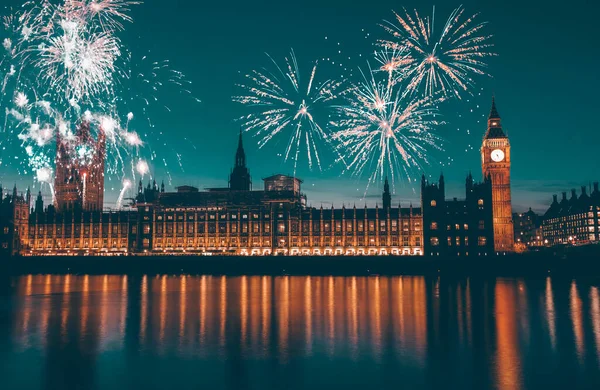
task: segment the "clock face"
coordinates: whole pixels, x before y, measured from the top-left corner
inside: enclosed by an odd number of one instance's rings
[[[504,160],[505,156],[503,151],[499,149],[498,149],[491,151],[491,159],[496,162],[500,162]]]

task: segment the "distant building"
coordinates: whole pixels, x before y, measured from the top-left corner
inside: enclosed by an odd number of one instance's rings
[[[445,194],[445,184],[443,174],[440,178],[438,183],[430,183],[422,176],[421,192],[424,234],[425,239],[424,248],[425,254],[429,256],[485,256],[494,254],[494,245],[492,185],[489,175],[482,183],[475,183],[470,173],[466,180],[466,197],[460,201],[456,198],[447,201]]]
[[[593,191],[588,195],[586,186],[581,186],[581,193],[578,197],[575,189],[571,189],[571,197],[567,199],[567,193],[563,191],[561,200],[559,203],[557,195],[553,195],[553,201],[549,208],[543,216],[542,229],[545,245],[552,246],[566,244],[581,244],[592,243],[600,241],[600,192],[598,188],[598,182],[593,184]]]
[[[543,233],[541,228],[542,218],[530,208],[526,213],[513,213],[515,235],[514,239],[516,244],[522,244],[530,248],[540,247],[544,246],[544,242]]]

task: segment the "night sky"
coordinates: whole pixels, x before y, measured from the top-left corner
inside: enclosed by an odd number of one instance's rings
[[[434,4],[439,24],[460,2],[387,1],[355,2],[336,0],[308,0],[301,2],[269,1],[176,1],[151,0],[133,9],[134,24],[128,25],[124,38],[129,46],[149,51],[155,59],[169,59],[172,67],[184,72],[191,81],[193,94],[202,102],[176,95],[169,96],[171,111],[157,113],[156,127],[167,135],[168,145],[150,145],[166,155],[172,179],[168,188],[189,183],[202,188],[224,185],[232,165],[239,127],[235,119],[250,112],[248,108],[232,101],[231,97],[241,92],[235,85],[242,82],[244,74],[268,64],[266,53],[281,61],[293,47],[298,59],[301,72],[308,73],[314,60],[320,60],[320,70],[329,77],[340,78],[339,61],[357,77],[356,69],[365,67],[373,52],[375,39],[388,37],[377,23],[393,17],[392,10],[416,9],[422,14],[429,14]],[[432,153],[432,163],[425,173],[436,178],[443,170],[449,188],[447,197],[464,197],[463,180],[470,169],[478,179],[481,174],[479,147],[486,128],[486,120],[493,93],[512,146],[512,172],[513,206],[517,212],[531,207],[542,212],[551,200],[551,194],[600,180],[598,157],[600,134],[596,113],[600,104],[598,66],[600,58],[596,17],[600,10],[599,2],[578,0],[563,2],[509,0],[487,2],[463,1],[467,14],[481,12],[480,18],[489,22],[486,31],[492,35],[497,56],[488,60],[490,77],[478,77],[471,96],[439,107],[446,123],[437,132],[447,140],[444,153]],[[299,164],[298,177],[304,179],[304,189],[311,205],[363,205],[366,179],[343,175],[339,166],[310,171],[305,164]],[[247,160],[256,188],[263,188],[260,179],[274,173],[292,173],[293,162],[283,163],[279,154],[284,152],[286,138],[258,150],[257,139],[245,133]],[[397,184],[394,202],[419,204],[418,182]],[[381,197],[379,183],[367,195],[366,203],[373,205]],[[168,178],[163,168],[157,161],[151,166],[157,181]],[[3,166],[0,175],[3,183],[15,181],[15,173]],[[17,179],[22,187],[32,183],[32,177]],[[116,193],[107,193],[107,202],[115,201]],[[176,152],[181,155],[182,169],[177,163]],[[21,1],[7,0],[16,6]]]

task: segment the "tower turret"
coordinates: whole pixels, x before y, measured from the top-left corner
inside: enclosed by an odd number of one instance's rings
[[[238,142],[238,146],[236,151],[234,167],[230,175],[229,186],[230,190],[237,191],[247,191],[251,190],[251,179],[249,171],[246,165],[246,159],[245,152],[243,146],[242,134],[242,130],[240,129]]]
[[[384,190],[382,198],[383,203],[383,207],[386,211],[387,210],[391,207],[391,196],[388,178],[386,177],[384,184]]]
[[[43,212],[43,200],[42,195],[40,190],[36,199],[35,206],[35,211],[36,213],[40,213]]]

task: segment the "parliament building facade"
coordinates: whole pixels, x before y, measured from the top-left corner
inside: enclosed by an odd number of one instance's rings
[[[64,159],[64,150],[57,150],[57,178],[64,190],[57,193],[55,204],[45,207],[40,192],[32,206],[29,191],[26,196],[8,195],[3,199],[1,213],[10,217],[0,232],[0,251],[14,255],[163,255],[167,254],[242,255],[382,255],[481,256],[494,254],[496,242],[501,244],[503,251],[510,251],[507,233],[512,237],[512,219],[503,216],[507,208],[510,217],[510,153],[507,139],[499,126],[499,117],[493,104],[482,153],[484,175],[482,183],[476,183],[470,173],[467,178],[465,200],[445,200],[445,187],[443,175],[438,183],[430,183],[423,177],[421,187],[422,207],[394,205],[387,180],[384,185],[381,206],[367,207],[316,208],[308,206],[298,178],[279,174],[263,179],[263,189],[254,191],[240,133],[234,164],[227,187],[202,190],[189,186],[178,186],[175,192],[166,192],[164,185],[139,183],[135,200],[130,209],[121,211],[103,211],[98,202],[102,199],[103,179],[103,161],[95,161],[96,171],[82,172]],[[80,135],[89,144],[103,148],[103,140],[92,141],[88,136],[89,130],[84,128]],[[493,165],[483,154],[498,153],[496,148],[503,150],[505,160],[492,155]],[[94,159],[104,154],[103,150],[94,154]],[[496,234],[499,225],[503,234]],[[493,146],[486,140],[495,139]]]

